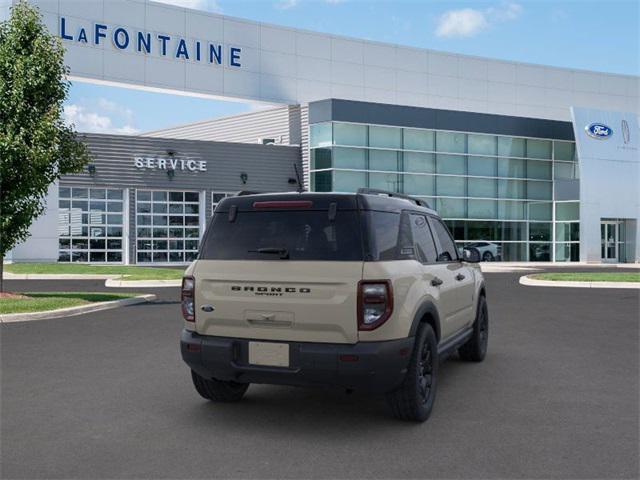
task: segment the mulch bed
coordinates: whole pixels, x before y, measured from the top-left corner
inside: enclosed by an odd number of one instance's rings
[[[29,298],[29,297],[22,294],[10,292],[0,292],[0,298],[20,299],[25,299]]]

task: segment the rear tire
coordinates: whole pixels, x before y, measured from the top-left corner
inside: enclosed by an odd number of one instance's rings
[[[473,328],[473,333],[470,339],[463,345],[459,348],[458,352],[461,359],[466,361],[479,362],[483,361],[486,355],[488,344],[489,325],[488,322],[488,310],[486,300],[484,296],[480,296],[478,303],[476,318]]]
[[[199,375],[192,370],[191,373],[193,383],[196,390],[203,398],[217,402],[237,402],[241,399],[249,387],[249,383],[238,383],[230,381],[222,381],[214,379],[208,379]]]
[[[488,251],[483,254],[483,261],[487,262],[491,262],[495,260],[494,256],[490,251],[489,253]]]
[[[421,422],[427,421],[433,408],[436,394],[438,364],[437,343],[436,336],[431,326],[423,323],[418,330],[408,370],[402,384],[395,390],[386,394],[387,402],[394,417],[403,420]]]

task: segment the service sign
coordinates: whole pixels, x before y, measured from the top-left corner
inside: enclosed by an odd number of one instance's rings
[[[177,170],[195,172],[207,172],[207,162],[203,160],[184,159],[173,157],[166,158],[164,157],[134,157],[134,164],[136,168],[143,170]]]

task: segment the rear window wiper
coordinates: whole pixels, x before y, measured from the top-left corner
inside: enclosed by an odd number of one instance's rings
[[[265,248],[260,248],[256,250],[247,250],[251,253],[274,254],[278,254],[280,257],[280,259],[289,259],[289,253],[286,248],[272,247],[263,247]]]

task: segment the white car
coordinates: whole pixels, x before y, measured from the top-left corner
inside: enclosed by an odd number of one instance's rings
[[[476,242],[468,244],[464,247],[469,249],[474,248],[480,253],[480,258],[484,261],[492,261],[501,260],[501,253],[502,249],[501,245],[495,243],[489,242]]]

